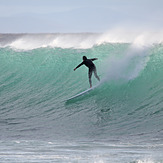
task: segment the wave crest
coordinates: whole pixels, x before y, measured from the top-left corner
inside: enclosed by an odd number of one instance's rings
[[[91,48],[96,45],[100,45],[104,43],[132,43],[138,46],[145,46],[151,44],[149,45],[156,43],[161,43],[163,42],[162,37],[163,39],[163,31],[156,31],[158,32],[150,31],[144,31],[146,32],[140,31],[132,31],[121,29],[116,29],[103,33],[89,33],[59,34],[61,33],[55,34],[1,34],[0,37],[0,47],[10,47],[14,49],[23,50],[31,50],[39,48],[43,48],[48,47],[55,48],[57,47],[65,49],[67,48],[82,49],[87,49]]]

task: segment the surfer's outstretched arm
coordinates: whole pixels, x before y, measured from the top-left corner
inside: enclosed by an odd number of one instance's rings
[[[84,64],[83,62],[77,66],[74,70],[74,71],[78,68]]]
[[[90,61],[98,60],[98,58],[93,58],[89,60],[92,60]]]

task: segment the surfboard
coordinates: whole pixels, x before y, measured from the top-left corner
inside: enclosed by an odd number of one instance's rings
[[[93,88],[90,88],[82,92],[71,97],[66,101],[71,100],[78,97],[88,93],[89,92],[95,88],[96,87],[91,87]]]
[[[73,96],[66,100],[67,101],[71,100],[84,95],[88,93],[100,85],[102,83],[99,83],[97,84],[91,88],[88,89],[84,91]]]

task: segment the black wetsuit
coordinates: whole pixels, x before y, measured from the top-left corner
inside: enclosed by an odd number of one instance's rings
[[[84,64],[86,66],[90,69],[94,69],[95,67],[94,63],[92,61],[96,60],[96,58],[92,58],[94,59],[87,59],[85,60],[75,68],[78,68]]]
[[[80,64],[76,67],[76,69],[83,65],[83,64],[89,68],[88,77],[89,75],[89,82],[92,87],[91,75],[92,77],[92,73],[93,71],[95,76],[100,82],[100,79],[97,74],[96,69],[96,67],[92,61],[96,60],[98,59],[94,58],[92,59],[87,59],[85,60]]]

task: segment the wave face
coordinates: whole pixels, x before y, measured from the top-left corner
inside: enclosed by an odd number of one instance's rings
[[[99,42],[100,34],[81,34],[77,35],[71,34],[47,34],[45,35],[37,35],[1,36],[0,61],[0,126],[1,133],[0,139],[44,139],[67,140],[100,140],[141,143],[151,142],[156,144],[162,142],[163,128],[163,70],[163,44],[153,44],[149,46],[140,46],[130,43],[117,43]],[[99,86],[87,94],[71,101],[65,101],[70,97],[85,90],[89,87],[87,67],[83,66],[78,69],[74,72],[73,70],[82,60],[83,54],[90,58],[98,57],[98,61],[94,61],[101,79],[100,83],[93,77],[93,85],[99,84]],[[69,41],[71,35],[72,42]]]

